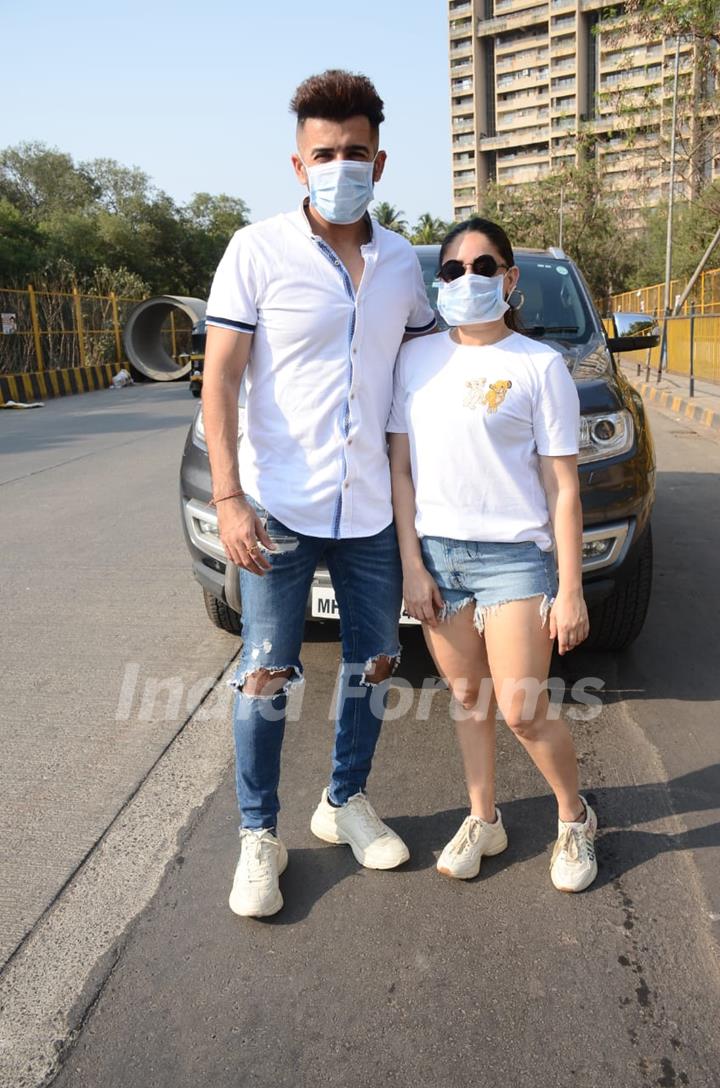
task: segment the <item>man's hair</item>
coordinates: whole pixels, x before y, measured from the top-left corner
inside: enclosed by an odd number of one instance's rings
[[[354,116],[366,116],[374,129],[378,129],[380,124],[384,120],[383,103],[371,81],[365,76],[338,69],[330,69],[318,75],[311,76],[299,85],[290,103],[290,108],[297,116],[298,124],[302,125],[306,119],[312,118],[340,122]]]

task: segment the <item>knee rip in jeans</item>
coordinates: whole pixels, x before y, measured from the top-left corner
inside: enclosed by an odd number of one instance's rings
[[[387,680],[393,675],[399,666],[401,655],[401,648],[394,654],[379,654],[368,659],[365,663],[360,682],[361,686],[374,686]]]
[[[301,670],[295,666],[270,666],[258,668],[248,669],[238,677],[227,682],[248,698],[271,699],[280,694],[287,694],[293,686],[303,683],[304,678]]]

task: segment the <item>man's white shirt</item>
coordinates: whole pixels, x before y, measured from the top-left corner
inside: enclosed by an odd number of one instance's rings
[[[392,400],[394,364],[404,333],[423,333],[435,327],[435,316],[427,299],[419,263],[408,240],[372,222],[372,240],[361,247],[365,265],[357,293],[347,272],[328,244],[314,234],[302,207],[238,230],[231,239],[215,273],[207,305],[207,324],[254,334],[246,376],[247,422],[240,448],[240,477],[243,488],[289,528],[307,535],[334,538],[369,536],[382,531],[392,519],[390,479],[385,433]]]

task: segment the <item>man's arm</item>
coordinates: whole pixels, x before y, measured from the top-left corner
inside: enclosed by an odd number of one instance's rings
[[[211,471],[213,497],[219,499],[240,488],[237,442],[238,426],[238,404],[241,381],[248,363],[253,335],[208,325],[202,389],[203,418]],[[272,550],[273,545],[251,507],[241,495],[217,502],[218,531],[228,559],[256,574],[261,574],[271,566],[257,548],[257,540]]]

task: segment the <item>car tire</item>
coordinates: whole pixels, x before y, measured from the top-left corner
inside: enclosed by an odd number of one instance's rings
[[[213,624],[220,629],[235,635],[241,635],[241,617],[239,613],[232,609],[223,601],[219,599],[203,588],[203,594],[205,606],[208,616]]]
[[[651,528],[648,526],[637,557],[634,570],[612,595],[593,608],[589,610],[590,634],[582,648],[606,651],[621,651],[627,648],[640,634],[645,620],[651,595],[653,564],[653,549]]]

